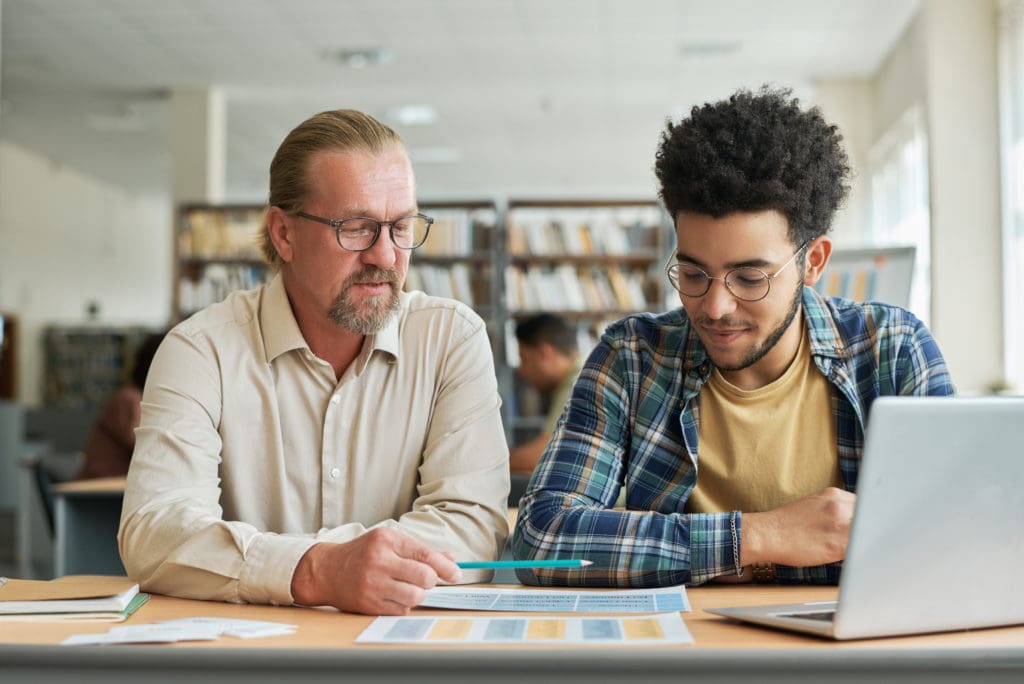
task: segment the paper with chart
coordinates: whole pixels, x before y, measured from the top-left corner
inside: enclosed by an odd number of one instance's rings
[[[651,613],[669,611],[691,611],[684,585],[652,589],[584,591],[574,590],[533,590],[498,588],[467,588],[455,586],[436,587],[427,591],[425,600],[419,605],[423,607],[482,611],[548,612],[587,613],[591,612],[614,613]]]
[[[444,617],[381,617],[376,619],[356,638],[356,643],[421,644],[487,644],[561,645],[626,646],[688,644],[694,641],[678,612],[632,617],[537,617],[533,616],[448,618]]]

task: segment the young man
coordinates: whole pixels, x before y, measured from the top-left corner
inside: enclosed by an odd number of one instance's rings
[[[535,437],[510,449],[510,469],[513,474],[531,475],[550,438],[570,394],[579,370],[579,356],[575,329],[564,319],[553,314],[539,314],[518,322],[515,332],[518,344],[520,361],[517,372],[521,378],[536,390],[550,396],[549,410],[543,427]]]
[[[522,572],[519,578],[528,583],[619,586],[646,586],[728,580],[836,582],[848,539],[865,426],[872,400],[883,395],[945,395],[954,392],[946,366],[932,336],[912,314],[896,307],[820,297],[812,288],[825,270],[833,246],[826,234],[847,188],[848,166],[836,128],[826,123],[817,109],[803,110],[787,92],[765,90],[694,108],[689,119],[667,127],[655,161],[661,197],[675,222],[677,249],[667,268],[668,279],[679,292],[682,308],[664,314],[631,316],[610,327],[582,369],[563,419],[529,484],[512,542],[517,558],[583,557],[595,563],[587,570]],[[625,487],[626,510],[610,508]]]
[[[295,128],[281,144],[270,167],[270,194],[262,250],[279,272],[267,286],[231,295],[174,328],[157,353],[144,392],[141,422],[124,501],[118,544],[127,572],[147,590],[184,597],[232,601],[334,606],[342,610],[374,614],[403,614],[438,582],[481,581],[487,575],[459,571],[453,560],[496,559],[504,545],[509,474],[493,362],[483,320],[458,302],[401,292],[412,250],[424,242],[432,219],[418,213],[411,164],[396,132],[358,111],[340,110],[318,114]]]

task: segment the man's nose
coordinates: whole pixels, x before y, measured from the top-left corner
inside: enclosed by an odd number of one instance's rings
[[[710,282],[710,288],[703,297],[701,304],[702,309],[708,317],[714,320],[719,320],[729,315],[735,311],[736,307],[736,298],[726,285],[724,280],[720,279],[715,279]]]

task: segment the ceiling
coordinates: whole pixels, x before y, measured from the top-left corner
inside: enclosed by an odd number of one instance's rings
[[[343,107],[360,108],[392,123],[409,146],[422,198],[594,196],[653,196],[653,154],[666,117],[682,115],[694,104],[767,82],[791,86],[801,97],[812,97],[817,79],[867,76],[875,71],[917,10],[918,0],[366,0],[1,0],[0,137],[136,193],[169,193],[168,98],[170,91],[221,87],[227,100],[227,200],[265,201],[268,163],[284,134],[315,111]],[[338,51],[385,48],[391,56],[384,64],[355,67],[336,59]],[[437,112],[434,124],[406,125],[390,117],[396,107],[425,104]]]

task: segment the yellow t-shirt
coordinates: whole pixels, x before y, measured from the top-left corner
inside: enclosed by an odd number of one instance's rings
[[[697,484],[686,505],[686,512],[708,513],[734,510],[756,512],[769,510],[830,486],[843,487],[839,466],[835,434],[835,421],[832,410],[833,390],[827,379],[813,364],[806,334],[802,334],[797,356],[783,375],[772,383],[756,390],[746,391],[731,385],[716,368],[700,392],[698,422],[698,471]]]

